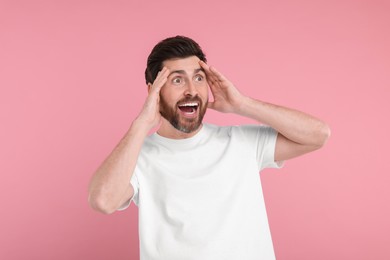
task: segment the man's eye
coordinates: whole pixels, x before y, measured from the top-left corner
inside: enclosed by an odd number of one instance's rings
[[[171,81],[175,84],[179,84],[183,81],[179,78],[175,78]]]
[[[195,81],[202,81],[203,80],[203,76],[199,75],[195,77]]]

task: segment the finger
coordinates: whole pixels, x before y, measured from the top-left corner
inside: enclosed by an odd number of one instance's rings
[[[209,66],[204,62],[203,61],[199,61],[200,66],[203,68],[206,74],[208,80],[210,80],[212,82],[216,81],[217,79],[214,75],[212,71],[211,71]]]
[[[202,68],[207,71],[209,70],[209,67],[204,61],[200,60],[199,63]]]
[[[165,67],[163,67],[162,70],[159,71],[155,79],[155,82],[158,82],[159,80],[160,78],[161,80],[162,76],[163,78],[168,69]]]
[[[158,85],[158,84],[161,80],[162,79],[168,76],[169,70],[165,67],[163,67],[163,69],[159,71],[157,75],[154,83],[152,84],[157,83],[156,85]]]
[[[221,73],[214,67],[210,67],[210,70],[213,74],[215,78],[219,81],[227,81],[226,77]]]
[[[163,86],[167,80],[167,78],[169,74],[169,68],[168,70],[165,66],[158,74],[154,82],[152,87],[153,91],[158,92]]]
[[[219,86],[219,81],[217,81],[217,80],[213,75],[211,71],[210,70],[208,76],[206,73],[206,79],[211,90],[211,91],[213,94],[213,96],[215,92]]]
[[[159,94],[160,91],[162,87],[163,87],[167,80],[167,78],[163,78],[159,80],[153,88],[153,92],[157,94]]]
[[[210,89],[213,95],[214,95],[214,91],[215,92],[217,87],[216,83],[211,80],[207,78],[207,81]]]

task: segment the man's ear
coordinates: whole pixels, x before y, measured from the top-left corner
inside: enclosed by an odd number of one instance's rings
[[[149,83],[147,85],[148,90],[148,94],[149,94],[151,89],[152,85],[153,84]]]

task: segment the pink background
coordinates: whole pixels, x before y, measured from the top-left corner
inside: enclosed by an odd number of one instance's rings
[[[191,37],[199,42],[208,56],[209,62],[230,78],[243,93],[262,100],[303,110],[321,118],[330,124],[332,131],[331,139],[323,149],[288,162],[283,170],[266,170],[261,174],[277,259],[317,260],[334,259],[390,259],[389,159],[390,65],[390,1],[243,1],[19,1],[4,1],[0,1],[0,186],[0,259],[138,259],[137,209],[133,204],[128,210],[107,216],[93,211],[87,205],[87,188],[91,175],[124,134],[139,111],[146,96],[146,89],[143,76],[147,56],[157,42],[166,37],[181,34]],[[255,123],[237,116],[209,111],[205,121],[218,124]]]

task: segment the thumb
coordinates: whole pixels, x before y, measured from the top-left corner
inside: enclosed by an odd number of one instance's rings
[[[215,102],[214,101],[212,102],[208,102],[208,106],[207,104],[208,108],[216,110],[215,109]]]

